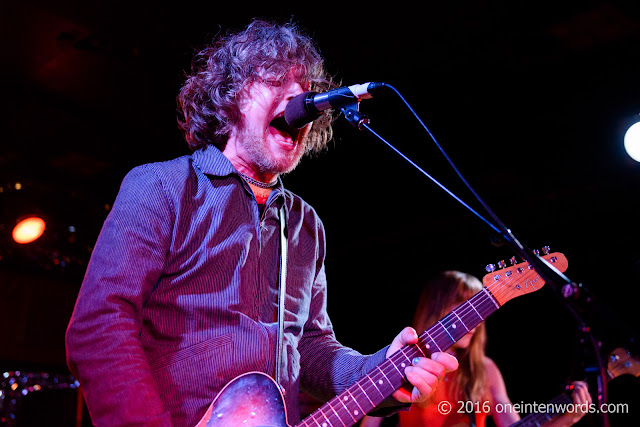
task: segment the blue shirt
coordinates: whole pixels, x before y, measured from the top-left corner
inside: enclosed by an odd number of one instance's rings
[[[299,388],[324,400],[340,392],[383,360],[386,349],[368,357],[337,343],[326,309],[325,244],[324,228],[315,211],[298,196],[284,189],[281,182],[270,195],[262,215],[250,188],[227,159],[217,148],[210,147],[173,160],[139,166],[127,175],[97,240],[67,333],[68,364],[81,383],[93,422],[99,425],[120,425],[140,423],[151,425],[195,425],[220,389],[235,376],[254,370],[274,375],[277,332],[276,320],[280,237],[278,211],[283,204],[287,211],[288,257],[285,308],[284,364],[281,381],[285,391],[289,424],[295,424],[299,417],[297,397]]]

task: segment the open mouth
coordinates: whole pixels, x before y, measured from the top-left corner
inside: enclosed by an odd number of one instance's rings
[[[280,134],[286,138],[289,136],[294,144],[297,140],[299,135],[300,129],[295,128],[288,125],[283,115],[279,115],[279,116],[275,118],[270,122],[269,126],[277,130]]]

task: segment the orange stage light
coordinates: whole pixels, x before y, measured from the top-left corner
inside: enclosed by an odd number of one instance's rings
[[[46,226],[44,220],[38,217],[29,217],[19,222],[13,229],[12,236],[17,243],[24,244],[32,242],[41,237],[44,232]]]

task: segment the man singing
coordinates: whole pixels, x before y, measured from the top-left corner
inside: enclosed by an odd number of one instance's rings
[[[277,360],[281,360],[278,380],[284,391],[288,421],[292,426],[300,419],[297,398],[299,389],[325,401],[345,389],[397,350],[418,340],[414,329],[406,328],[394,339],[391,345],[368,357],[337,343],[326,309],[325,240],[323,225],[311,206],[283,187],[279,176],[294,169],[304,154],[323,149],[332,133],[328,114],[298,130],[288,126],[282,117],[289,99],[307,90],[325,91],[331,84],[315,44],[294,25],[253,21],[244,31],[222,37],[194,58],[192,70],[179,94],[180,126],[193,154],[165,162],[136,167],[124,178],[118,196],[97,240],[66,336],[68,365],[80,381],[93,422],[97,425],[195,426],[219,391],[236,376],[256,370],[275,377]],[[455,357],[435,352],[431,358],[420,357],[404,370],[409,383],[381,405],[391,408],[426,399],[445,372],[457,369]],[[278,297],[281,259],[285,259],[284,335],[279,335]],[[282,257],[281,244],[284,235],[287,257]]]

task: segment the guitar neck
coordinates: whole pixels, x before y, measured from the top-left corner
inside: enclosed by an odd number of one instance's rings
[[[304,427],[312,426],[323,427],[352,426],[388,397],[406,381],[404,370],[415,357],[428,357],[434,352],[444,351],[450,347],[499,308],[500,306],[489,290],[485,287],[481,291],[465,302],[420,335],[418,343],[414,345],[404,347],[392,355],[366,375],[305,419],[297,426]]]
[[[572,398],[566,393],[562,393],[548,402],[546,407],[551,411],[538,413],[533,413],[525,417],[518,422],[512,425],[511,427],[539,427],[563,414],[568,404],[573,402]]]

